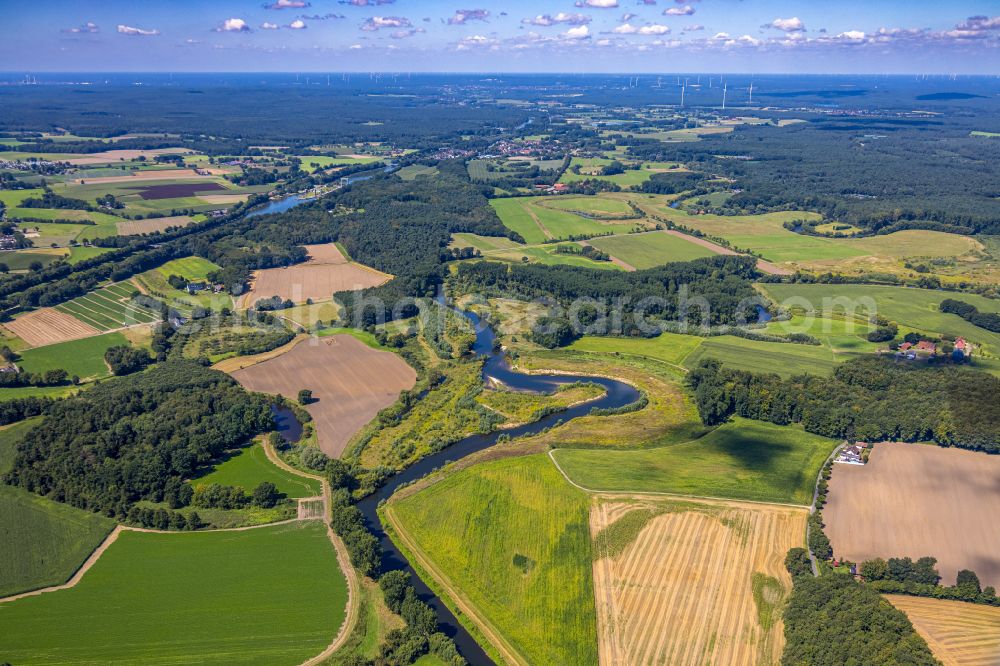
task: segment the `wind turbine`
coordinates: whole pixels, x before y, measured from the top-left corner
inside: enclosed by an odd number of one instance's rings
[[[725,110],[726,106],[727,83],[724,83],[723,96],[722,105],[722,109]]]

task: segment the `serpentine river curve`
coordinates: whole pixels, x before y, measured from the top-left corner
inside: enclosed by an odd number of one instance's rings
[[[640,393],[630,385],[611,379],[581,375],[527,375],[511,369],[503,352],[494,349],[495,336],[491,328],[473,312],[457,310],[472,322],[477,337],[472,352],[485,358],[483,373],[484,379],[495,379],[517,391],[551,392],[561,385],[584,381],[598,384],[607,391],[604,395],[593,400],[547,416],[533,423],[484,435],[475,435],[465,438],[441,451],[426,457],[389,479],[383,487],[357,504],[365,520],[367,528],[379,539],[384,552],[381,570],[404,570],[411,574],[412,583],[420,599],[429,604],[437,614],[440,630],[453,639],[462,656],[473,666],[492,664],[492,660],[461,625],[447,607],[418,576],[404,556],[387,535],[378,515],[377,509],[381,501],[389,498],[399,486],[417,480],[449,461],[456,461],[470,454],[493,445],[502,433],[514,437],[536,433],[559,422],[587,414],[594,408],[612,409],[631,404],[640,398]]]

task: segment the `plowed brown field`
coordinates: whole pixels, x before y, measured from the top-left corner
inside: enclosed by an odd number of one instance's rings
[[[30,345],[34,347],[84,338],[99,334],[101,331],[81,321],[70,315],[51,308],[43,308],[20,316],[9,322],[5,322],[3,326]]]
[[[330,300],[334,292],[363,289],[380,285],[389,280],[391,276],[359,264],[350,262],[333,243],[305,246],[309,254],[309,260],[304,263],[284,268],[268,269],[255,272],[250,289],[241,299],[241,307],[249,307],[258,300],[278,296],[283,299],[289,299],[296,303],[302,303],[309,299],[316,301]]]
[[[891,603],[906,614],[920,635],[925,639],[935,656],[946,666],[994,666],[1000,663],[1000,608],[947,600],[930,599],[898,595],[885,595]]]
[[[231,373],[234,378],[250,390],[279,395],[295,400],[300,389],[312,389],[314,402],[305,407],[313,418],[320,448],[330,457],[339,457],[352,436],[381,410],[395,402],[402,390],[412,388],[416,380],[416,372],[394,353],[373,349],[349,335],[338,335],[327,338],[306,338],[282,355]]]
[[[958,571],[965,568],[974,570],[984,585],[1000,586],[1000,521],[995,520],[1000,511],[1000,457],[961,449],[900,443],[880,443],[875,446],[867,466],[835,465],[829,488],[829,501],[823,513],[827,534],[838,558],[859,562],[876,557],[936,557],[943,584],[953,585]]]
[[[597,608],[600,664],[611,665],[663,664],[700,666],[704,664],[763,664],[779,662],[784,643],[780,611],[792,583],[782,563],[788,548],[803,545],[807,510],[789,507],[715,501],[686,502],[606,497],[597,500],[591,514],[591,530],[595,538],[594,578]],[[638,532],[619,529],[615,538],[601,538],[601,531],[621,520],[636,519],[634,512],[644,512],[648,518]]]

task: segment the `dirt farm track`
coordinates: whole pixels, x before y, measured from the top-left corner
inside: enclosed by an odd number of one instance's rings
[[[608,497],[597,500],[591,512],[591,531],[595,538],[594,584],[597,609],[600,664],[605,665],[665,664],[699,666],[706,664],[746,665],[778,662],[784,645],[780,608],[792,585],[783,561],[788,548],[803,545],[807,510],[784,506],[714,501],[684,501]],[[648,520],[636,534],[607,540],[612,544],[610,554],[602,547],[600,532],[621,521],[637,518],[637,512],[645,512]]]
[[[372,349],[350,335],[336,335],[328,338],[305,338],[288,351],[276,357],[231,373],[234,378],[249,390],[282,395],[294,401],[300,389],[311,389],[315,402],[306,406],[315,423],[319,446],[329,457],[339,457],[352,436],[381,410],[395,402],[402,390],[412,388],[416,380],[416,372],[394,353]]]
[[[828,503],[822,514],[836,557],[858,562],[877,557],[936,556],[943,585],[953,585],[959,569],[971,569],[977,573],[984,586],[1000,586],[1000,522],[996,518],[1000,513],[1000,457],[961,449],[901,443],[880,443],[875,445],[869,463],[863,466],[835,464],[830,482]]]

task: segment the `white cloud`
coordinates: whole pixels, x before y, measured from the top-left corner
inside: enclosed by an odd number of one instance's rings
[[[145,29],[121,24],[117,24],[117,33],[134,36],[155,36],[160,35],[160,31],[157,29]]]
[[[305,8],[310,6],[310,2],[302,0],[277,0],[272,4],[264,6],[268,9],[279,10],[289,8]]]
[[[840,33],[836,36],[837,39],[854,42],[859,42],[864,40],[866,36],[866,32],[855,30],[851,30]]]
[[[100,32],[99,28],[95,22],[88,21],[82,25],[64,29],[61,32],[69,34],[98,33]]]
[[[402,17],[388,16],[384,17],[380,16],[374,16],[362,23],[360,29],[364,31],[376,31],[383,28],[408,28],[413,26],[408,18]]]
[[[695,9],[689,5],[685,5],[680,7],[672,7],[664,10],[663,14],[671,16],[684,16],[691,15],[695,13]]]
[[[786,32],[800,32],[806,29],[805,25],[799,17],[793,17],[789,18],[776,18],[769,24],[763,27],[772,28]]]
[[[576,7],[584,7],[605,9],[610,8],[617,8],[619,5],[618,0],[578,0],[574,3]]]
[[[499,41],[482,35],[473,35],[462,38],[456,46],[457,50],[468,50],[474,48],[488,48],[495,51],[499,46]]]
[[[686,26],[681,30],[684,32],[694,32],[701,31],[705,30],[705,26],[700,24],[695,24]]]
[[[470,21],[486,21],[491,13],[485,9],[460,9],[455,11],[454,15],[447,20],[448,25],[463,25]]]
[[[590,32],[588,26],[584,25],[579,26],[568,29],[562,36],[567,39],[577,40],[581,39],[585,39],[590,36]]]
[[[359,50],[363,48],[361,44],[353,44],[348,48],[351,50]]]
[[[250,28],[246,21],[240,18],[229,18],[220,23],[215,29],[216,32],[250,32]]]
[[[712,38],[715,40],[727,40],[731,39],[729,33],[723,32],[719,32]]]
[[[306,29],[308,27],[306,23],[300,19],[296,19],[291,22],[287,26],[289,29],[298,30]]]
[[[265,21],[260,26],[261,29],[266,30],[277,30],[280,26],[277,24]]]
[[[578,25],[584,25],[591,22],[591,17],[577,13],[570,13],[560,12],[554,15],[545,14],[536,16],[532,18],[523,19],[521,23],[540,26],[550,26],[559,24]]]

